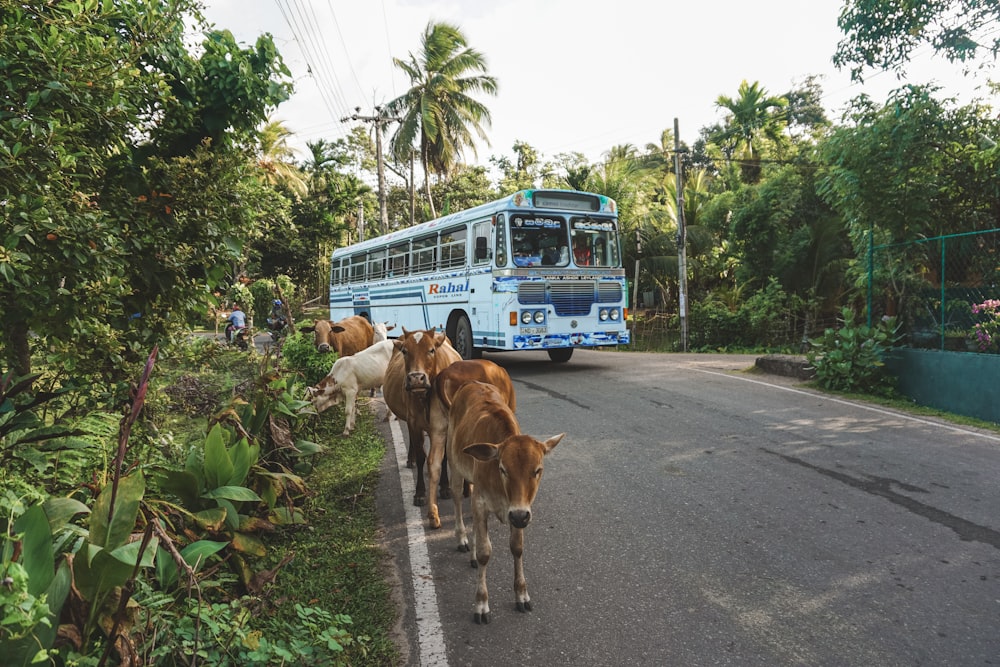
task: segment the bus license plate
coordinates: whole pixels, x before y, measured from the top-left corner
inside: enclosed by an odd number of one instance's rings
[[[518,331],[522,334],[542,334],[547,333],[547,327],[523,327]]]

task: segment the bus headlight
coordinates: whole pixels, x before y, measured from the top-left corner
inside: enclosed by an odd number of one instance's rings
[[[606,308],[602,308],[599,312],[599,317],[600,321],[605,321],[608,319],[609,315],[608,311]]]
[[[526,310],[522,311],[520,319],[523,324],[530,324],[532,321],[532,313]]]
[[[535,312],[533,318],[535,323],[540,325],[545,322],[545,312],[540,310]]]
[[[618,321],[620,317],[620,314],[618,309],[617,308],[613,308],[610,312],[610,319],[613,321]]]

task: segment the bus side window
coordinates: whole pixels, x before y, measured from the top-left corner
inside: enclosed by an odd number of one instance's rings
[[[366,257],[363,252],[350,257],[350,274],[348,280],[351,283],[363,283],[365,280],[365,265]]]
[[[413,241],[412,260],[411,264],[414,273],[425,273],[434,270],[435,266],[435,255],[437,248],[437,240],[436,236],[429,236]]]
[[[466,242],[467,230],[464,228],[459,228],[442,233],[441,238],[441,268],[451,268],[464,266],[466,262]]]
[[[389,249],[389,277],[402,277],[408,275],[408,265],[409,251],[408,244],[400,244]]]

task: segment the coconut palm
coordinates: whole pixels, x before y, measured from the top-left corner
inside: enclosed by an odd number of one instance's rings
[[[497,83],[494,77],[487,75],[486,57],[467,45],[466,39],[457,26],[443,23],[428,23],[421,40],[421,49],[417,54],[409,53],[409,60],[394,59],[394,64],[409,76],[412,88],[385,105],[386,116],[401,118],[400,123],[390,142],[390,150],[399,161],[408,160],[414,147],[418,150],[425,177],[425,189],[432,216],[436,216],[430,190],[430,173],[446,177],[459,161],[459,156],[467,146],[476,154],[472,132],[488,143],[484,128],[491,123],[490,111],[483,104],[472,97],[474,93],[496,94]]]
[[[716,106],[729,112],[725,128],[722,132],[713,137],[714,141],[722,147],[730,157],[740,160],[745,182],[753,183],[760,179],[761,144],[767,139],[779,144],[783,140],[782,131],[787,124],[782,112],[788,104],[787,98],[769,95],[757,82],[750,84],[744,79],[738,88],[738,96],[734,98],[722,95],[717,98]]]
[[[293,134],[280,120],[269,120],[258,133],[259,149],[257,164],[264,174],[265,180],[272,185],[284,185],[292,192],[303,197],[307,192],[307,184],[301,172],[296,166],[294,162],[296,151],[288,143]]]

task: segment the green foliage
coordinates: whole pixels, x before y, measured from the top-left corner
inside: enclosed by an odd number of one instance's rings
[[[44,472],[53,464],[53,453],[87,446],[86,442],[78,438],[84,431],[62,423],[50,423],[41,417],[40,408],[68,392],[67,387],[49,392],[33,390],[33,383],[40,378],[39,374],[16,378],[11,372],[0,377],[0,466],[7,467],[16,461],[18,465],[30,465],[38,472]]]
[[[328,374],[336,358],[336,354],[320,353],[316,351],[311,334],[297,332],[296,334],[287,338],[282,349],[284,363],[291,370],[300,374],[307,385],[316,385],[324,376]]]
[[[833,60],[837,68],[850,67],[853,80],[862,81],[865,70],[871,67],[898,72],[904,72],[912,54],[926,45],[951,62],[970,63],[984,51],[995,56],[1000,50],[1000,39],[992,28],[1000,21],[1000,4],[980,0],[923,0],[916,2],[905,0],[850,0],[845,2],[837,22],[845,37],[839,42]]]
[[[891,395],[894,390],[894,379],[885,371],[883,358],[885,354],[898,340],[896,318],[885,318],[873,326],[857,323],[855,313],[846,306],[841,312],[842,326],[837,329],[827,328],[822,337],[810,341],[811,346],[807,354],[807,360],[815,368],[817,381],[825,388],[838,391],[867,393],[885,396]]]
[[[260,218],[255,197],[245,196],[256,180],[249,157],[256,126],[273,106],[288,96],[287,72],[268,35],[260,38],[254,49],[239,49],[230,34],[210,32],[200,59],[187,52],[190,19],[201,28],[193,0],[167,0],[161,3],[127,0],[107,5],[60,0],[46,3],[4,2],[0,39],[0,60],[3,64],[4,105],[0,113],[0,311],[0,351],[17,374],[29,373],[33,348],[47,350],[52,362],[86,378],[83,386],[105,388],[108,380],[123,381],[148,347],[178,333],[193,311],[203,309],[209,291],[239,262],[244,244]]]
[[[25,665],[46,657],[53,645],[61,609],[69,593],[70,584],[69,567],[65,560],[56,561],[56,538],[65,532],[66,525],[73,515],[89,511],[82,503],[68,498],[50,499],[25,506],[20,498],[7,491],[0,500],[0,524],[4,529],[0,542],[0,576],[5,580],[0,589],[0,652],[8,665]]]
[[[351,665],[344,648],[353,647],[357,655],[363,658],[368,637],[363,635],[352,636],[348,630],[352,623],[351,617],[343,614],[333,614],[320,608],[295,604],[296,619],[290,622],[261,613],[257,599],[246,596],[229,602],[201,603],[193,598],[187,598],[181,614],[158,615],[157,624],[160,631],[150,643],[148,655],[149,664],[176,666],[189,665],[193,661],[220,667],[261,667],[284,664],[307,665]]]

